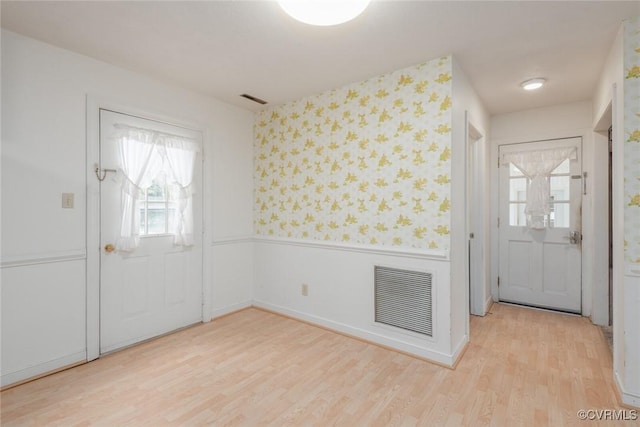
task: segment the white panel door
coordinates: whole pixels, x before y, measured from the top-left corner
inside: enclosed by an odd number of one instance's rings
[[[581,312],[581,207],[583,188],[581,157],[581,138],[565,139],[506,145],[500,146],[500,192],[499,225],[500,252],[499,269],[499,300],[504,301],[577,313]],[[528,179],[512,164],[502,164],[503,155],[510,152],[549,149],[563,147],[576,147],[576,158],[566,160],[553,171],[549,180],[551,211],[545,218],[546,228],[539,230],[528,228],[524,212]]]
[[[111,351],[202,321],[202,191],[202,158],[199,152],[194,175],[195,191],[193,203],[195,245],[190,247],[174,246],[169,226],[176,208],[172,201],[171,190],[160,175],[145,195],[139,207],[141,214],[141,236],[139,245],[133,252],[111,251],[106,245],[115,245],[119,234],[121,217],[121,181],[124,177],[121,172],[107,172],[106,177],[100,186],[101,249],[100,264],[100,354]],[[114,124],[119,123],[193,138],[202,139],[199,132],[106,110],[100,110],[100,168],[119,170],[117,141],[113,136]]]

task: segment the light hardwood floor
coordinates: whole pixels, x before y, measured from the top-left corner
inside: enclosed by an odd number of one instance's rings
[[[612,379],[611,357],[601,331],[584,318],[497,304],[485,318],[471,317],[471,344],[455,371],[258,309],[250,309],[115,353],[90,363],[1,392],[1,425],[118,426],[206,425],[343,426],[527,426],[600,425],[596,422],[578,420],[578,409],[619,409]],[[626,426],[639,425],[631,420]]]

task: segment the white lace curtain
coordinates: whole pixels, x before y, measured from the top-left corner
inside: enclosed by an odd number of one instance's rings
[[[115,124],[122,176],[122,206],[120,235],[116,244],[117,250],[132,251],[139,245],[140,216],[137,202],[142,190],[147,189],[158,174],[163,171],[168,179],[179,187],[174,234],[174,244],[182,246],[192,246],[194,241],[193,228],[193,176],[196,158],[199,148],[198,142],[192,139],[151,130],[138,128],[122,124]]]
[[[545,229],[545,216],[550,213],[550,175],[561,163],[570,158],[576,158],[576,147],[569,148],[564,148],[506,153],[503,156],[503,164],[507,165],[511,163],[522,172],[525,177],[529,179],[526,195],[526,202],[525,213],[528,226],[533,229]]]

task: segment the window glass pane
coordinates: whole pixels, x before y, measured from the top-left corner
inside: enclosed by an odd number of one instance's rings
[[[552,200],[559,201],[568,201],[570,194],[570,176],[551,176],[550,179],[550,192]]]
[[[510,179],[510,201],[526,201],[526,193],[527,179],[523,177],[524,178],[514,178]]]
[[[157,178],[152,181],[151,186],[147,189],[148,199],[150,201],[161,201],[165,200],[165,196],[164,192],[165,186],[161,179]]]
[[[161,234],[166,233],[166,216],[165,203],[149,202],[147,215],[148,221],[148,234]]]
[[[517,176],[523,176],[522,172],[511,163],[509,164],[510,170],[510,176],[514,177]]]
[[[567,159],[561,163],[553,172],[552,170],[552,174],[569,174],[570,172],[570,161],[571,160]]]
[[[179,187],[177,185],[173,184],[174,185],[169,185],[167,186],[168,196],[168,200],[170,201],[174,201],[178,200],[179,191]]]
[[[526,217],[524,212],[526,204],[524,203],[510,203],[510,215],[509,226],[526,226]]]
[[[553,203],[550,207],[550,211],[548,223],[549,227],[554,228],[570,228],[570,205],[567,203]]]

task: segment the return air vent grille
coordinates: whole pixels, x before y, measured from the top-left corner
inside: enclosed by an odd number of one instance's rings
[[[423,272],[375,266],[374,270],[375,280],[375,321],[381,323],[426,335],[432,337],[432,274]]]

